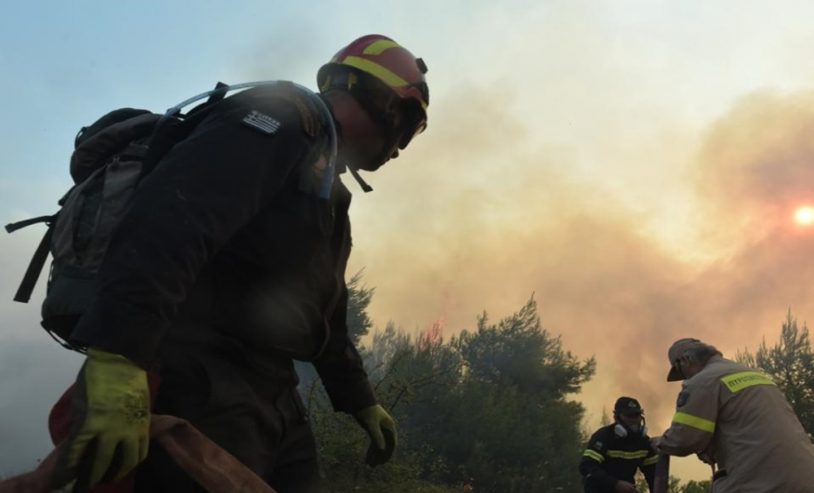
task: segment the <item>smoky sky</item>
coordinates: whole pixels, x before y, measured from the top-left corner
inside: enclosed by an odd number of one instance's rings
[[[0,476],[29,470],[53,448],[47,430],[47,416],[52,406],[61,394],[75,379],[81,360],[79,356],[58,346],[39,326],[39,304],[44,293],[41,279],[30,304],[15,303],[11,301],[29,259],[43,231],[33,231],[37,226],[2,238],[0,245],[0,267],[2,274],[0,278],[0,341]]]
[[[653,215],[598,185],[603,177],[577,178],[568,171],[579,149],[539,144],[542,132],[507,109],[523,103],[509,93],[472,85],[433,104],[429,129],[400,157],[369,178],[376,191],[363,195],[348,177],[343,178],[354,191],[352,213],[354,241],[350,272],[364,268],[366,284],[377,289],[370,311],[379,328],[391,320],[407,330],[420,330],[442,320],[446,337],[474,327],[476,315],[486,309],[493,321],[520,308],[531,295],[537,300],[542,323],[552,334],[561,335],[566,348],[583,358],[597,357],[597,376],[576,396],[588,409],[587,427],[595,426],[601,414],[621,394],[639,397],[646,410],[651,430],[658,434],[669,422],[678,385],[665,383],[667,346],[676,339],[688,336],[703,338],[731,356],[745,348],[754,349],[763,338],[775,341],[787,309],[803,323],[814,310],[810,287],[814,235],[789,222],[794,206],[814,197],[814,169],[811,165],[814,125],[814,98],[807,93],[780,96],[767,91],[746,96],[710,125],[699,138],[683,184],[699,214],[687,218],[699,235],[698,247],[715,253],[708,262],[693,261],[652,232]],[[50,449],[44,422],[50,406],[73,378],[81,360],[55,345],[36,325],[39,290],[31,307],[3,301],[0,360],[0,474],[27,469]],[[13,239],[4,239],[1,288],[10,297],[38,240],[37,232],[22,232]],[[630,182],[630,190],[660,186],[644,179]],[[604,173],[621,173],[619,162],[608,165]]]
[[[597,357],[597,375],[576,398],[587,406],[589,427],[597,424],[603,408],[609,409],[619,395],[637,396],[646,408],[651,431],[659,434],[669,423],[679,386],[666,382],[668,347],[674,340],[692,335],[717,346],[729,357],[746,348],[754,350],[763,339],[773,343],[788,309],[802,324],[813,315],[810,281],[814,272],[814,234],[791,223],[795,205],[814,200],[814,99],[811,94],[776,95],[766,91],[746,96],[702,132],[680,183],[696,213],[678,219],[691,223],[695,239],[683,250],[652,234],[653,215],[596,184],[603,179],[578,179],[569,174],[570,159],[579,149],[536,148],[537,132],[505,110],[505,95],[476,89],[437,105],[428,130],[404,156],[370,179],[377,190],[369,195],[355,194],[353,208],[355,250],[351,269],[365,268],[366,282],[377,289],[370,311],[379,327],[390,319],[408,330],[422,330],[439,320],[445,323],[445,337],[475,326],[475,316],[485,309],[493,319],[509,315],[534,294],[545,329],[562,336],[565,347],[583,358]],[[644,179],[628,183],[631,190],[660,186]],[[609,164],[605,172],[613,175],[619,163]],[[710,261],[690,261],[704,252]]]

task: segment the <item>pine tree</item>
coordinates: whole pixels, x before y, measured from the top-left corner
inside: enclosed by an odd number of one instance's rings
[[[737,354],[737,360],[749,366],[756,367],[767,373],[783,392],[809,435],[814,434],[814,353],[811,346],[808,328],[803,324],[802,330],[789,309],[786,319],[782,325],[779,341],[773,346],[769,347],[764,340],[754,355],[747,352]]]

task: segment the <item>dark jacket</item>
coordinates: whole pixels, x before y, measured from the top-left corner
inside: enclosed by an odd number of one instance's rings
[[[579,470],[583,477],[586,493],[614,493],[616,482],[620,480],[634,483],[634,478],[637,468],[643,472],[650,490],[653,491],[653,482],[658,455],[651,447],[649,437],[645,434],[633,434],[623,437],[615,433],[615,423],[599,429],[591,436],[579,466]]]
[[[328,143],[327,131],[313,95],[289,85],[250,89],[219,102],[186,139],[175,145],[141,184],[131,208],[113,236],[99,274],[99,294],[72,334],[77,341],[124,355],[147,369],[156,363],[159,346],[165,342],[217,345],[227,341],[241,346],[249,359],[261,360],[267,355],[312,360],[337,410],[352,412],[376,403],[360,358],[347,333],[345,270],[350,251],[349,192],[336,177],[330,200],[320,199],[317,190],[324,177]]]

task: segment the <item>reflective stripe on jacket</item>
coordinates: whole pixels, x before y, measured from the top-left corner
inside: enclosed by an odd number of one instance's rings
[[[584,491],[592,493],[614,493],[616,482],[620,480],[632,483],[637,469],[642,471],[651,490],[658,454],[651,448],[649,436],[640,434],[633,434],[623,437],[614,432],[615,424],[611,424],[596,431],[591,437],[581,459],[579,469],[584,479]]]

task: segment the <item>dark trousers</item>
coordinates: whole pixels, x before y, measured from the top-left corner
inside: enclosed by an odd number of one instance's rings
[[[589,479],[588,481],[583,480],[583,493],[614,493],[615,490],[613,486],[609,486],[603,483],[599,483],[598,481],[592,481]]]
[[[243,463],[280,493],[315,493],[321,491],[315,443],[300,397],[296,390],[297,379],[291,360],[284,357],[264,358],[262,370],[218,348],[187,348],[180,350],[167,348],[162,351],[161,382],[155,406],[155,413],[174,415],[188,420],[200,431]],[[204,490],[175,465],[157,443],[152,443],[147,460],[139,466],[136,478],[136,491],[140,493],[196,493]]]

